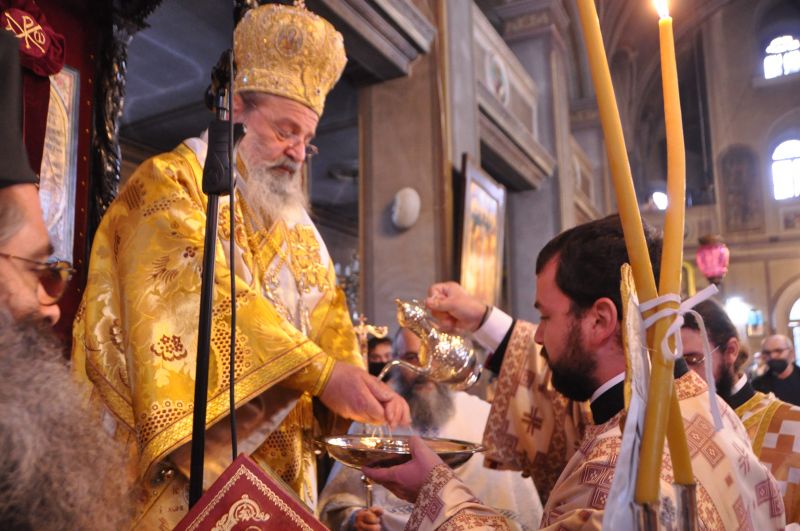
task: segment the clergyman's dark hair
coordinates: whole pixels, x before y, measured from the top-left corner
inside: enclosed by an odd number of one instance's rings
[[[731,338],[739,339],[737,330],[722,306],[717,301],[711,300],[707,300],[698,304],[693,308],[702,318],[704,322],[712,348],[719,346],[722,351]],[[700,329],[696,319],[692,314],[685,314],[683,328],[699,331]]]
[[[372,352],[378,345],[383,344],[387,344],[391,347],[393,346],[393,342],[391,338],[385,337],[381,338],[375,337],[370,337],[367,343],[368,345],[368,352]]]
[[[618,319],[622,319],[622,308],[620,291],[621,273],[621,266],[629,261],[619,214],[615,214],[574,227],[558,235],[545,245],[538,255],[536,266],[537,276],[552,259],[557,259],[556,285],[571,301],[572,314],[579,315],[592,306],[596,300],[606,297],[613,301],[617,309]],[[656,281],[659,277],[661,256],[661,238],[657,231],[644,223],[645,235]]]

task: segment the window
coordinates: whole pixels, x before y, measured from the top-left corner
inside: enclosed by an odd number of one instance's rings
[[[800,324],[800,299],[798,299],[793,305],[789,313],[789,320],[795,322],[793,321],[798,321],[794,324]]]
[[[777,146],[772,155],[772,168],[773,192],[775,200],[781,200],[800,197],[800,140],[796,139],[792,139],[783,142]]]
[[[765,79],[770,79],[794,73],[800,71],[800,40],[791,35],[783,35],[773,39],[766,48],[763,62],[764,66],[764,75]]]

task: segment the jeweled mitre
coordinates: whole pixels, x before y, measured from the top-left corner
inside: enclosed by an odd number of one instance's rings
[[[340,77],[347,60],[342,36],[328,21],[306,9],[300,2],[293,6],[268,4],[249,10],[236,28],[234,36],[234,48],[237,66],[236,90],[265,92],[289,98],[307,106],[319,115],[323,112],[325,98]]]

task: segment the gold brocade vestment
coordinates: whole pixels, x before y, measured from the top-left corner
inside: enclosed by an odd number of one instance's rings
[[[78,378],[89,381],[95,399],[105,414],[104,422],[113,422],[116,438],[129,447],[136,475],[145,488],[137,528],[171,527],[187,512],[184,475],[163,475],[163,461],[191,439],[201,271],[207,199],[200,188],[206,143],[192,138],[173,151],[152,158],[139,167],[105,215],[94,239],[86,291],[74,325],[73,366]],[[255,409],[259,425],[245,433],[239,430],[240,451],[247,451],[259,464],[272,468],[312,507],[316,497],[314,455],[307,439],[314,422],[311,399],[323,391],[336,360],[363,365],[342,290],[336,287],[332,263],[319,234],[303,208],[272,225],[269,230],[252,231],[247,223],[239,200],[235,209],[236,278],[237,300],[235,390],[237,417],[246,408]],[[221,202],[217,249],[209,379],[207,428],[228,416],[230,320],[230,271],[227,249],[230,213],[226,200]],[[206,470],[219,473],[230,461],[229,449],[221,463],[207,462]],[[206,472],[206,485],[216,479]]]
[[[734,410],[742,421],[752,442],[753,450],[759,460],[769,468],[770,472],[775,478],[782,493],[787,515],[787,523],[800,523],[800,407],[781,401],[772,394],[766,394],[756,391],[753,397]]]

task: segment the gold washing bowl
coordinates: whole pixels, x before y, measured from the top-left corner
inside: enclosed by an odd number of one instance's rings
[[[404,463],[411,459],[409,444],[410,436],[371,436],[363,434],[355,435],[327,436],[319,441],[333,458],[348,466],[359,469],[363,466],[378,467],[389,467]],[[476,453],[484,451],[483,447],[477,444],[456,440],[437,438],[427,438],[423,437],[423,441],[451,468],[456,468],[464,463]]]

